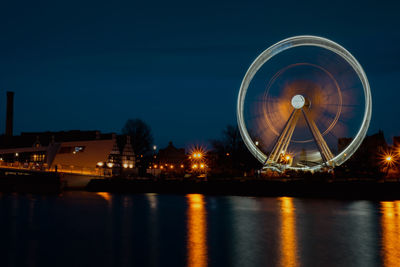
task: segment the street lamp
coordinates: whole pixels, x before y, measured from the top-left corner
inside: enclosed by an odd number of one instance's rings
[[[192,155],[193,158],[200,159],[204,156],[203,155],[201,152],[194,152]]]
[[[386,172],[385,176],[388,176],[389,170],[390,168],[396,164],[397,164],[397,160],[394,154],[389,151],[390,152],[386,152],[382,154],[381,155],[381,164],[385,166],[386,164]]]

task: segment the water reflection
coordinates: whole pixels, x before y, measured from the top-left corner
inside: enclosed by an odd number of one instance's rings
[[[396,201],[392,202],[381,202],[382,222],[382,249],[384,266],[400,266],[400,210],[400,201]]]
[[[146,196],[148,200],[150,207],[153,213],[156,210],[157,206],[157,194],[153,193],[147,193]]]
[[[280,204],[281,223],[280,236],[280,266],[285,267],[295,267],[299,266],[298,259],[297,248],[296,227],[295,208],[293,202],[293,198],[285,197],[279,198]]]
[[[158,203],[157,194],[151,193],[146,194],[146,195],[150,209],[150,211],[148,217],[149,222],[148,228],[149,226],[149,235],[148,239],[149,243],[149,259],[148,259],[151,266],[158,266],[158,260],[159,256],[158,251],[159,248],[158,243],[158,220],[157,207]]]
[[[100,196],[109,203],[111,202],[111,194],[107,192],[97,192],[96,194]]]
[[[1,266],[61,266],[255,266],[359,266],[363,267],[386,266],[400,266],[400,202],[338,201],[286,198],[211,197],[195,194],[185,196],[146,194],[104,194],[70,191],[58,196],[14,195],[0,195],[0,256],[3,260]]]
[[[206,219],[206,212],[205,205],[204,196],[200,194],[188,194],[187,197],[188,206],[187,215],[188,240],[187,241],[187,251],[188,255],[187,264],[190,267],[202,267],[207,266],[207,240],[206,236],[207,232]]]

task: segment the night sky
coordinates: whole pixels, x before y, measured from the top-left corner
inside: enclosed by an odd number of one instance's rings
[[[178,146],[188,146],[193,143],[204,144],[211,138],[218,138],[226,124],[236,124],[236,100],[241,81],[247,69],[256,56],[275,42],[294,35],[311,34],[326,37],[346,47],[361,63],[370,81],[373,100],[373,113],[369,133],[383,129],[389,141],[393,135],[400,135],[399,110],[400,88],[398,80],[400,76],[400,36],[399,3],[379,1],[322,1],[308,2],[295,0],[279,1],[130,1],[124,2],[106,1],[1,1],[0,9],[0,132],[4,133],[5,103],[5,91],[15,91],[15,108],[14,131],[17,135],[22,131],[53,131],[77,129],[119,133],[127,118],[141,118],[151,126],[156,144],[164,147],[170,139]]]

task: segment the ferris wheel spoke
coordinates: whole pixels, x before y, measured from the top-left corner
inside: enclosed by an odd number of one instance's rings
[[[324,104],[327,106],[334,106],[349,107],[358,107],[361,105],[357,104],[339,104],[333,103],[335,104]]]
[[[300,115],[300,110],[298,109],[294,109],[291,114],[281,133],[273,147],[273,148],[270,154],[265,163],[275,163],[279,161],[280,157],[286,153],[287,149],[292,137],[295,128]]]
[[[315,122],[310,117],[308,113],[309,113],[307,109],[302,109],[305,118],[308,126],[311,132],[316,143],[322,158],[324,162],[328,162],[334,158],[333,154],[329,148],[327,144],[319,130]]]
[[[260,118],[265,117],[265,114],[260,113],[260,114],[253,115],[248,117],[248,120],[255,120]]]

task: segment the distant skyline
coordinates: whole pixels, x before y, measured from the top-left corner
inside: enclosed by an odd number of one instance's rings
[[[275,42],[294,35],[310,34],[326,37],[344,46],[355,56],[365,70],[369,80],[373,99],[372,116],[369,134],[383,130],[387,139],[400,135],[398,100],[400,96],[398,77],[400,77],[400,22],[397,14],[400,6],[397,2],[355,1],[324,2],[320,1],[233,1],[130,1],[119,3],[108,1],[77,1],[5,2],[0,5],[0,132],[4,134],[6,91],[15,91],[14,133],[34,131],[54,131],[78,129],[120,133],[125,121],[130,118],[141,118],[151,126],[156,144],[160,147],[166,146],[170,140],[179,147],[205,143],[212,138],[218,138],[227,124],[236,124],[236,99],[241,81],[248,67],[258,54]]]

